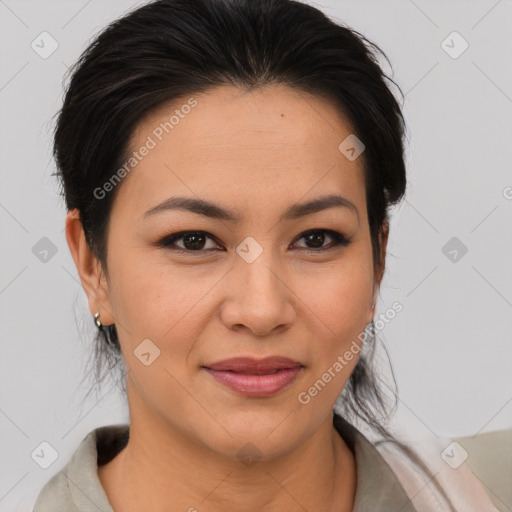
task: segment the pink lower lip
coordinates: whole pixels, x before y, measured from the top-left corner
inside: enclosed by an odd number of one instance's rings
[[[296,367],[279,369],[276,373],[263,375],[236,373],[232,371],[220,370],[213,370],[209,368],[203,368],[221,383],[243,395],[251,397],[262,397],[272,395],[282,390],[293,382],[302,368],[300,365]]]

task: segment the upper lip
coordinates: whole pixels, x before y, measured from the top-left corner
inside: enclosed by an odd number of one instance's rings
[[[280,356],[270,356],[262,359],[258,359],[250,357],[236,357],[217,362],[204,365],[205,367],[214,370],[246,372],[262,372],[280,369],[293,368],[303,365],[301,363],[286,357]]]

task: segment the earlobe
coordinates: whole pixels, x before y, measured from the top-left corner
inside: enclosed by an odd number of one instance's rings
[[[114,323],[108,290],[108,286],[100,263],[87,244],[78,209],[74,209],[67,212],[65,231],[68,245],[83,287],[87,295],[90,311],[93,316],[98,310],[101,316],[101,320],[104,325],[109,325]]]

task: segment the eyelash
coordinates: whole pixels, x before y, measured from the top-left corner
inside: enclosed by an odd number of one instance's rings
[[[209,251],[218,249],[208,249],[190,250],[174,246],[175,242],[182,239],[187,235],[193,234],[196,235],[203,235],[216,243],[215,238],[204,231],[184,231],[165,237],[155,244],[160,247],[187,254],[194,255],[194,253],[200,254]],[[322,233],[327,233],[333,240],[330,246],[317,249],[305,248],[299,248],[299,250],[308,253],[317,253],[330,250],[340,246],[346,247],[351,243],[352,239],[345,236],[335,231],[326,229],[312,229],[302,233],[296,240],[299,240],[311,234]]]

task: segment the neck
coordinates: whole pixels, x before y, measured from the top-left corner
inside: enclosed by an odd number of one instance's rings
[[[334,427],[331,415],[312,436],[292,450],[274,459],[245,464],[238,459],[217,453],[187,437],[187,433],[170,430],[169,426],[156,421],[137,422],[135,414],[130,424],[130,436],[128,444],[112,461],[98,468],[98,477],[115,512],[134,512],[143,509],[149,512],[174,511],[220,512],[227,510],[243,510],[249,512],[264,512],[318,510],[336,512],[353,511],[356,484],[356,470],[354,456]]]

